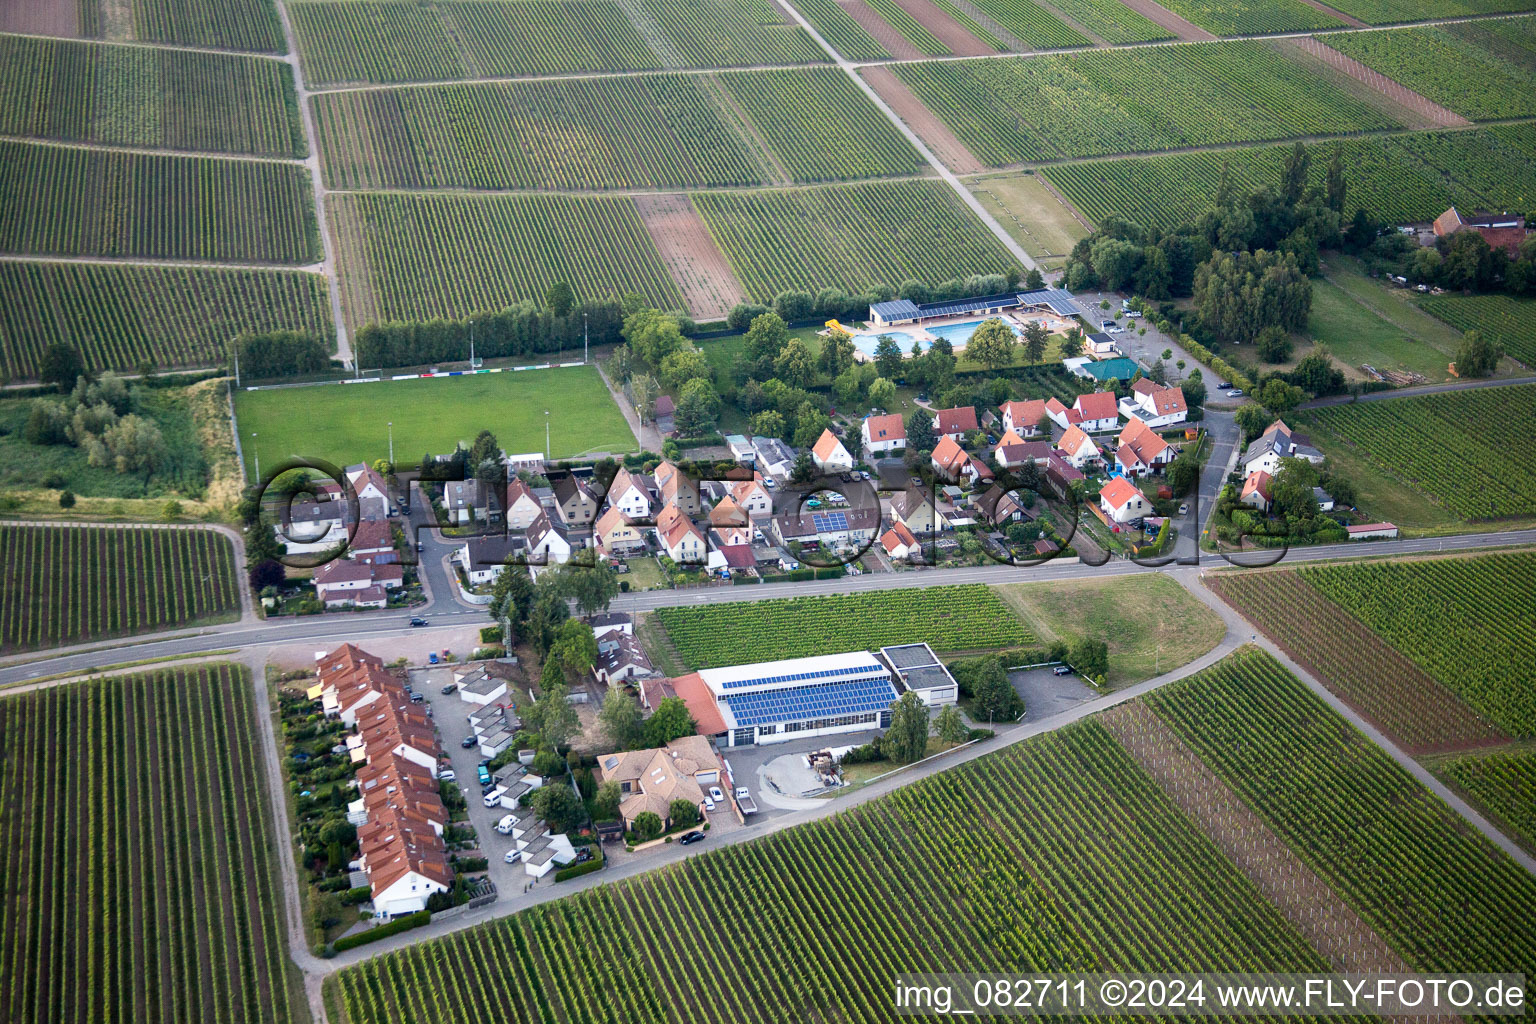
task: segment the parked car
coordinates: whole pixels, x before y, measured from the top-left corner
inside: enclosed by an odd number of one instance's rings
[[[507,814],[498,821],[495,827],[497,832],[504,835],[510,834],[514,829],[517,820],[515,815]]]
[[[439,658],[437,652],[429,652],[429,664],[434,665],[439,664]]]
[[[1141,311],[1132,309],[1126,309],[1123,314],[1129,319],[1135,319],[1140,318],[1144,315]]]
[[[410,696],[410,702],[413,704],[420,704],[424,703],[425,699],[424,695],[417,693],[412,693]]]
[[[428,625],[428,620],[420,617],[412,617],[409,623],[411,627],[424,627]]]
[[[456,781],[456,774],[454,770],[450,768],[441,770],[438,775],[439,781],[443,781],[452,782]]]
[[[462,740],[460,745],[462,749],[469,749],[474,747],[477,742],[476,738],[472,735],[466,737]]]
[[[576,851],[575,863],[585,863],[593,860],[593,854],[590,848],[584,847]]]
[[[1217,388],[1222,389],[1230,389],[1232,386],[1232,382],[1223,380],[1223,381],[1218,382]]]
[[[482,786],[491,783],[491,776],[488,767],[483,763],[477,767],[477,777]]]
[[[718,803],[724,802],[724,794],[720,787],[716,786],[711,786],[708,791],[709,797]]]
[[[1069,666],[1063,665],[1056,665],[1053,670],[1055,675],[1060,676],[1071,675],[1073,671]]]
[[[756,813],[758,809],[747,787],[737,787],[735,791],[735,799],[738,807],[743,815],[748,815]]]
[[[1189,508],[1187,503],[1181,503],[1178,507],[1178,514],[1181,516],[1187,515]]]
[[[706,811],[713,812],[716,807],[714,800],[707,796],[704,799],[704,806]]]
[[[706,833],[698,830],[693,830],[680,837],[679,841],[680,845],[690,845],[702,841],[706,838]]]
[[[1104,333],[1113,335],[1121,333],[1125,333],[1125,328],[1111,322],[1109,325],[1104,328]]]
[[[450,682],[441,688],[440,692],[445,695],[451,694],[455,692],[457,688],[457,684]]]
[[[483,801],[484,806],[488,808],[493,808],[499,805],[501,797],[501,790],[500,786],[484,796]]]
[[[508,864],[516,864],[519,860],[519,851],[514,849],[507,852],[504,856],[504,862]]]
[[[1240,397],[1244,395],[1244,390],[1235,388],[1227,391],[1226,394],[1227,397]]]

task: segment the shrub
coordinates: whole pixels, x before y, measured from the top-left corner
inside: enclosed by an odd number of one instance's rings
[[[362,932],[341,937],[332,944],[331,949],[335,952],[340,952],[379,940],[430,923],[431,912],[425,910],[397,918],[387,924],[372,928]]]
[[[555,872],[554,880],[558,882],[588,874],[601,869],[605,862],[600,854],[592,860],[560,869]]]

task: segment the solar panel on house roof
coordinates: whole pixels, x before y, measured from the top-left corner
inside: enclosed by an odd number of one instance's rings
[[[740,727],[770,723],[796,721],[860,714],[886,709],[896,698],[896,692],[889,680],[884,678],[847,683],[824,684],[738,695],[729,695],[724,698]]]
[[[812,514],[813,524],[818,533],[839,532],[846,531],[848,527],[847,513],[840,511],[832,512],[820,512]]]

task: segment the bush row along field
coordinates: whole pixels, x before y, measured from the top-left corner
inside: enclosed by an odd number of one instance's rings
[[[1328,688],[1415,755],[1506,741],[1509,736],[1455,693],[1293,571],[1218,573],[1208,579],[1212,589]]]
[[[990,589],[980,585],[942,586],[884,592],[824,596],[658,609],[656,614],[690,670],[873,648],[895,643],[927,641],[937,652],[1021,645],[1035,638]]]
[[[374,320],[425,320],[501,309],[521,299],[541,300],[550,284],[565,281],[583,298],[616,297],[634,291],[658,309],[682,309],[682,299],[630,197],[505,195],[463,196],[356,193],[332,195],[327,209],[338,238],[348,322],[359,325]]]
[[[134,0],[132,7],[135,39],[139,41],[269,53],[286,53],[286,47],[274,0]]]
[[[1443,765],[1438,771],[1467,794],[1504,829],[1531,851],[1536,851],[1536,750],[1502,752],[1481,756],[1471,755],[1455,759]]]
[[[1122,43],[1173,39],[1174,35],[1162,26],[1113,0],[1053,0],[1052,6],[1080,24],[1087,26],[1099,37],[1110,43]]]
[[[1536,479],[1520,469],[1536,441],[1536,385],[1496,387],[1333,406],[1310,411],[1297,418],[1314,426],[1314,439],[1326,450],[1332,445],[1346,446],[1390,477],[1420,491],[1456,515],[1473,521],[1536,514]]]
[[[319,244],[309,177],[300,165],[195,157],[168,156],[0,141],[0,251],[36,254],[181,259],[199,261],[307,264],[319,260]]]
[[[226,621],[238,613],[240,577],[234,563],[232,543],[222,535],[210,530],[96,527],[0,526],[0,545],[8,554],[0,571],[0,653],[68,645],[77,642],[156,631],[195,622]]]
[[[1429,220],[1453,204],[1465,209],[1518,208],[1536,193],[1536,125],[1522,124],[1490,128],[1342,140],[1338,143],[1346,170],[1346,217],[1360,206],[1393,223]],[[1290,144],[1051,165],[1040,170],[1092,223],[1116,213],[1153,227],[1172,227],[1196,218],[1213,203],[1224,164],[1242,190],[1277,185]],[[1335,143],[1310,145],[1312,183],[1321,185]]]
[[[1191,146],[1396,128],[1399,124],[1287,58],[1270,42],[1231,41],[1168,47],[1103,50],[1028,59],[1015,58],[896,64],[893,69],[981,160],[994,167],[1053,158],[1156,151]],[[1148,80],[1161,83],[1156,91],[1144,88]]]
[[[1246,35],[1301,31],[1320,28],[1338,28],[1345,22],[1299,0],[1168,0],[1163,5],[1175,13],[1219,36]]]
[[[1536,577],[1536,552],[1404,562],[1378,562],[1302,568],[1301,577],[1351,614],[1513,736],[1536,738]]]
[[[1522,11],[1536,9],[1536,0],[1341,0],[1328,6],[1371,24],[1387,24],[1437,18],[1493,13]]]
[[[1448,293],[1440,296],[1425,296],[1419,302],[1428,313],[1462,331],[1475,330],[1501,345],[1506,353],[1528,366],[1536,366],[1536,299],[1521,299],[1501,294],[1466,296]]]
[[[279,62],[251,56],[0,35],[0,134],[140,147],[237,153],[281,157],[303,156],[305,148],[289,67]]]
[[[1044,7],[1030,0],[973,0],[973,5],[987,15],[1005,30],[1034,49],[1057,49],[1089,45],[1090,40],[1066,24]]]
[[[1536,879],[1480,834],[1265,653],[1251,649],[1149,695],[1145,700],[1270,827],[1419,973],[1483,970],[1492,965],[1529,976],[1536,967],[1536,933],[1529,926],[1528,908],[1536,904]]]
[[[44,349],[55,341],[75,345],[90,370],[136,371],[147,362],[159,368],[219,365],[226,360],[229,340],[243,333],[276,330],[300,330],[327,338],[334,334],[325,279],[321,275],[298,271],[141,266],[102,264],[0,261],[0,375],[11,380],[36,378]]]
[[[322,94],[314,106],[328,183],[339,189],[394,188],[573,189],[666,188],[768,184],[774,171],[754,156],[749,130],[735,125],[731,108],[739,105],[793,180],[808,182],[913,174],[925,165],[914,148],[841,71],[829,68],[725,73],[707,79],[696,75],[656,75],[432,86]]]
[[[498,1005],[519,1022],[578,1020],[632,1024],[678,1020],[728,1020],[746,1023],[797,1020],[889,1021],[892,973],[953,971],[1250,970],[1326,971],[1326,963],[1097,722],[1089,721],[1009,747],[837,815],[737,844],[346,968],[337,977],[347,1024],[473,1019],[476,1007]],[[806,956],[834,932],[854,939],[837,956]]]
[[[0,945],[0,1017],[16,1024],[92,1024],[103,1021],[239,1021],[280,1023],[309,1020],[300,985],[290,977],[283,917],[284,900],[273,858],[276,843],[261,772],[262,759],[248,673],[240,666],[216,665],[132,675],[50,688],[0,700],[0,868],[6,881],[0,899],[5,940]]]
[[[694,193],[692,199],[739,280],[754,299],[766,303],[783,289],[815,291],[832,285],[854,294],[877,282],[897,286],[906,279],[937,280],[974,273],[1000,273],[1015,261],[949,187],[936,180],[921,179],[777,191]]]
[[[877,41],[835,0],[795,0],[796,8],[824,39],[842,55],[851,60],[881,60],[890,58],[891,54]]]
[[[1325,43],[1449,109],[1472,119],[1493,119],[1536,115],[1536,18],[1522,18],[1476,27],[1475,33],[1454,33],[1450,28],[1426,27],[1375,32],[1331,34],[1323,39]],[[1504,50],[1497,54],[1479,42],[1491,39]]]
[[[748,65],[825,63],[830,58],[805,32],[767,4],[748,0],[630,0],[647,24],[637,28],[623,4],[610,0],[438,0],[421,4],[413,0],[297,0],[289,6],[307,80],[313,84],[410,82],[592,71],[652,70],[673,67],[726,67]]]

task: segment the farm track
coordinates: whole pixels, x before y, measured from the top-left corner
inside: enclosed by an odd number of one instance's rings
[[[665,194],[652,196],[635,196],[635,204],[648,233],[693,314],[700,319],[715,319],[725,316],[733,305],[745,300],[745,291],[687,194]]]
[[[907,123],[957,175],[980,173],[986,169],[981,160],[902,82],[887,67],[869,67],[861,75],[889,104],[893,111]]]
[[[1331,17],[1336,18],[1352,28],[1360,29],[1372,27],[1368,23],[1325,4],[1317,0],[1301,0],[1305,4]]]
[[[120,258],[97,256],[72,256],[48,254],[0,253],[0,261],[27,263],[68,263],[110,265],[131,265],[177,267],[204,269],[240,269],[273,272],[302,272],[318,274],[326,273],[324,264],[290,265],[275,265],[271,263],[229,262],[215,262],[146,258],[142,257]]]
[[[15,35],[51,41],[66,39],[70,41],[91,44],[140,47],[150,49],[163,49],[222,56],[234,54],[244,57],[252,57],[288,64],[286,55],[256,51],[221,49],[188,44],[122,39],[96,38],[82,38],[65,34],[53,34],[11,30],[0,26],[0,32],[10,35]]]

